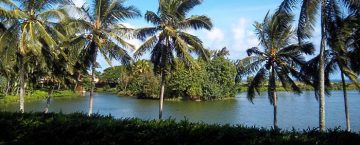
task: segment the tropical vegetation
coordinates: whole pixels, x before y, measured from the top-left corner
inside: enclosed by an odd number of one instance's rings
[[[175,59],[176,65],[173,71],[169,72],[169,75],[164,79],[168,85],[164,88],[168,91],[164,94],[164,98],[170,100],[198,100],[196,101],[220,100],[228,98],[234,98],[239,91],[240,85],[235,82],[236,72],[236,65],[230,60],[225,58],[225,56],[216,56],[207,61],[200,59],[192,61],[198,66],[189,68],[184,63],[177,59]],[[152,68],[153,67],[151,62],[147,60],[139,60],[128,66],[121,66],[111,67],[105,70],[100,77],[104,82],[103,88],[110,90],[110,88],[114,88],[119,95],[124,96],[132,96],[143,99],[159,99],[160,88],[159,83],[160,85],[159,77],[154,72]],[[113,75],[116,73],[121,75]]]
[[[37,114],[0,113],[0,128],[6,132],[0,131],[0,144],[12,143],[17,144],[28,143],[28,139],[39,138],[39,145],[45,141],[58,141],[64,137],[77,137],[71,129],[87,129],[78,136],[91,135],[80,140],[69,140],[69,144],[93,144],[93,139],[108,140],[95,135],[99,132],[115,144],[132,135],[140,136],[139,142],[151,144],[161,144],[156,139],[171,143],[166,137],[172,137],[185,138],[183,144],[223,143],[222,139],[235,140],[230,143],[265,144],[331,144],[336,142],[359,141],[359,135],[347,133],[351,130],[347,89],[351,88],[360,89],[359,79],[360,69],[360,0],[283,0],[274,13],[268,12],[262,22],[255,22],[255,33],[258,37],[259,45],[247,50],[248,57],[231,60],[227,57],[230,52],[225,48],[218,50],[206,49],[201,39],[188,30],[212,30],[213,24],[209,16],[192,14],[190,10],[202,4],[203,0],[158,0],[158,12],[146,11],[144,19],[152,25],[142,28],[131,28],[126,23],[129,19],[141,18],[141,12],[136,7],[127,5],[125,0],[87,0],[83,6],[76,6],[72,0],[0,0],[0,104],[19,102],[19,112],[25,113],[25,101],[45,99],[44,112],[48,113],[52,97],[79,96],[80,92],[89,91],[89,117],[77,114],[72,115],[52,114],[42,116]],[[164,99],[206,101],[233,98],[241,91],[246,91],[248,99],[253,104],[256,94],[266,90],[274,112],[273,130],[227,126],[195,124],[184,121],[179,123],[169,120],[162,121]],[[316,98],[319,102],[319,131],[297,132],[282,132],[278,130],[277,105],[278,100],[277,91],[289,91],[299,94],[305,89],[314,90]],[[96,115],[92,116],[95,91],[107,91],[117,93],[122,96],[134,96],[141,99],[159,99],[159,121],[121,120]],[[330,88],[338,88],[343,90],[347,132],[335,131],[327,133],[319,133],[325,131],[325,93],[331,94]],[[319,18],[321,26],[321,39],[320,52],[316,55],[312,40],[312,33]],[[111,66],[102,73],[95,70],[102,65],[97,62],[98,55],[102,55]],[[340,70],[341,84],[334,85],[329,77]],[[129,39],[139,39],[143,43],[137,48]],[[113,59],[121,62],[120,66],[112,66]],[[297,27],[293,26],[295,16],[299,16]],[[311,54],[316,56],[310,59],[304,56]],[[149,53],[150,59],[139,58],[145,56]],[[54,134],[62,137],[53,140]],[[156,133],[165,133],[164,138]],[[205,138],[217,140],[211,142]],[[346,78],[352,82],[346,83]],[[299,14],[294,11],[300,10]],[[39,135],[34,133],[44,133]],[[240,138],[230,138],[235,136]]]

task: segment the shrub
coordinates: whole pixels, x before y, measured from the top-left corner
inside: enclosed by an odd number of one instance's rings
[[[30,114],[10,113],[2,112],[0,115],[0,144],[25,144],[29,145],[34,144],[60,144],[64,145],[77,144],[107,144],[148,145],[217,145],[225,144],[228,145],[283,145],[287,144],[296,145],[334,145],[338,144],[349,145],[357,145],[360,141],[360,134],[347,132],[339,130],[330,130],[325,133],[321,133],[315,130],[308,130],[300,132],[294,131],[286,131],[239,126],[223,125],[212,125],[201,123],[191,123],[186,120],[178,122],[171,120],[157,120],[145,121],[137,119],[115,119],[110,116],[105,116],[95,115],[88,117],[84,114],[77,113],[68,115],[51,113],[51,114],[34,113]]]

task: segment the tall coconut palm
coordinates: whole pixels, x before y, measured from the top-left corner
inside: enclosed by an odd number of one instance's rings
[[[293,16],[288,14],[278,12],[273,15],[267,14],[263,22],[262,23],[256,22],[255,25],[256,32],[262,48],[255,47],[248,49],[247,52],[249,56],[239,61],[237,65],[238,67],[238,76],[247,75],[255,73],[256,74],[254,78],[250,83],[248,87],[247,97],[252,103],[256,92],[260,94],[259,90],[261,86],[266,80],[268,77],[268,95],[270,102],[273,106],[274,110],[274,120],[273,124],[274,128],[278,128],[277,121],[277,100],[276,87],[278,86],[277,82],[281,82],[282,86],[287,90],[292,90],[296,93],[301,93],[301,90],[293,80],[293,78],[306,81],[299,71],[300,67],[305,64],[305,60],[302,54],[312,54],[314,50],[312,43],[297,44],[293,44],[294,40],[294,31],[291,24],[293,20]]]
[[[334,12],[330,12],[336,10],[333,9],[334,5],[341,5],[346,7],[352,11],[358,11],[360,7],[360,2],[357,0],[284,0],[281,4],[279,8],[279,12],[289,13],[294,10],[294,7],[301,3],[299,22],[298,20],[298,32],[297,30],[298,38],[300,43],[306,39],[310,38],[317,19],[316,15],[319,11],[321,15],[320,17],[321,27],[321,36],[319,64],[319,82],[318,86],[319,100],[319,125],[320,131],[325,131],[325,54],[327,34],[326,29],[329,25],[328,20],[331,20],[334,16]]]
[[[3,34],[0,38],[0,42],[8,41],[11,42],[17,42],[7,49],[17,50],[16,51],[18,59],[19,70],[20,100],[20,111],[24,113],[24,102],[26,75],[26,70],[25,65],[32,57],[34,58],[42,55],[40,48],[45,44],[49,46],[50,52],[56,54],[57,52],[54,47],[60,39],[65,38],[54,29],[54,24],[55,24],[66,16],[60,8],[58,10],[59,4],[64,4],[68,1],[64,0],[1,0],[0,11],[0,15],[5,18],[4,24],[5,22],[9,28]],[[15,37],[6,37],[11,35]],[[4,47],[1,44],[0,47]]]
[[[189,11],[198,5],[202,3],[202,0],[159,0],[159,5],[158,12],[147,11],[145,15],[146,20],[154,25],[153,27],[144,28],[137,30],[137,34],[140,39],[144,40],[150,36],[136,51],[134,55],[137,57],[143,55],[146,51],[151,51],[151,60],[154,65],[155,72],[161,75],[161,87],[159,111],[159,119],[162,119],[163,105],[165,86],[165,79],[169,68],[174,68],[175,62],[175,57],[177,57],[182,61],[189,65],[193,62],[190,53],[193,52],[207,59],[208,52],[203,48],[202,41],[196,36],[186,33],[185,30],[192,29],[198,30],[204,28],[208,30],[212,29],[212,24],[210,18],[203,16],[194,15],[189,17],[188,16]]]
[[[348,99],[346,87],[345,76],[355,84],[359,89],[360,86],[357,80],[358,76],[356,72],[351,69],[352,61],[350,55],[352,49],[355,49],[350,45],[353,41],[352,36],[354,33],[354,28],[357,28],[359,25],[356,21],[354,14],[351,14],[343,19],[342,13],[338,10],[338,14],[334,14],[337,16],[332,20],[329,20],[329,26],[327,30],[329,32],[327,37],[328,41],[328,45],[331,49],[327,50],[325,53],[325,84],[329,87],[331,87],[330,78],[330,74],[333,73],[336,69],[340,70],[340,75],[342,83],[342,87],[344,98],[345,113],[346,123],[346,127],[347,131],[351,131],[349,110],[348,107]],[[320,83],[317,81],[318,77],[314,72],[318,72],[319,60],[319,55],[308,62],[306,68],[305,66],[303,70],[307,76],[312,76],[313,82],[316,84]],[[341,9],[334,7],[337,9]]]
[[[351,63],[349,55],[350,49],[355,49],[349,46],[349,40],[352,41],[351,37],[354,33],[354,28],[359,29],[360,23],[357,22],[356,14],[351,14],[343,19],[342,13],[336,11],[338,16],[334,18],[330,24],[328,31],[329,31],[328,40],[330,48],[331,46],[332,55],[334,60],[329,62],[335,62],[334,64],[330,63],[330,65],[337,65],[340,71],[343,89],[344,101],[345,112],[346,126],[347,131],[351,131],[350,119],[350,115],[348,107],[348,99],[345,80],[345,76],[355,84],[360,89],[360,85],[358,82],[358,76],[356,72],[351,69]],[[335,6],[334,5],[334,9],[341,9]]]
[[[93,102],[95,83],[95,77],[96,60],[98,53],[102,54],[110,65],[112,59],[120,60],[124,64],[129,64],[132,57],[130,57],[125,49],[135,49],[133,45],[125,41],[124,38],[129,36],[128,33],[131,29],[120,23],[129,18],[134,18],[140,16],[140,12],[136,8],[132,6],[124,6],[125,0],[91,0],[86,2],[90,5],[86,9],[86,5],[80,8],[75,8],[81,18],[76,20],[72,20],[67,27],[72,28],[84,39],[81,41],[86,41],[84,49],[84,60],[87,66],[91,66],[91,86],[89,108],[89,115],[91,115],[93,111]]]

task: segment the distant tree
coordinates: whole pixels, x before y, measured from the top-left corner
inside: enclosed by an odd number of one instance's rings
[[[198,61],[196,67],[195,66],[188,68],[187,67],[184,63],[178,60],[175,60],[177,65],[176,64],[175,70],[171,72],[171,77],[168,77],[167,94],[172,97],[180,97],[184,99],[189,99],[194,100],[203,99],[203,87],[204,84],[207,79],[206,76],[206,63],[203,61]]]
[[[238,91],[237,87],[236,86],[235,78],[237,73],[236,71],[236,67],[233,62],[225,58],[226,54],[221,56],[213,57],[213,59],[207,63],[206,64],[206,81],[204,84],[204,94],[205,100],[220,99],[231,97],[234,97]]]
[[[103,73],[101,73],[100,78],[102,80],[107,82],[108,83],[117,83],[119,79],[119,75],[120,77],[119,73],[121,73],[121,66],[116,66],[114,67],[110,67],[106,69],[105,69]]]

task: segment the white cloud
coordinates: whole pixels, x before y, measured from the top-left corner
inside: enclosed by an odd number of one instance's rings
[[[203,30],[201,31],[204,33],[202,33],[205,39],[206,39],[207,45],[207,46],[211,48],[208,49],[219,49],[223,48],[226,44],[225,40],[225,36],[224,32],[220,28],[214,27],[211,31]]]
[[[80,7],[82,7],[84,5],[85,1],[86,0],[71,0],[74,2],[75,6]]]
[[[253,31],[247,31],[246,35],[247,37],[247,42],[248,48],[251,47],[258,46],[260,42],[259,41],[256,35]]]
[[[212,41],[220,41],[224,40],[224,34],[222,30],[218,28],[214,27],[216,28],[214,28],[210,31],[206,31],[207,38]]]
[[[234,42],[231,47],[230,51],[233,56],[234,57],[238,58],[242,58],[246,56],[245,50],[248,49],[248,48],[256,46],[260,43],[259,42],[255,34],[251,28],[252,25],[250,24],[248,20],[244,18],[240,18],[233,26],[232,28],[233,38],[233,42]]]
[[[235,41],[236,39],[236,47],[241,47],[243,46],[245,41],[244,40],[246,34],[247,28],[247,20],[244,18],[240,18],[240,20],[234,25],[233,30],[232,29],[234,36]]]

